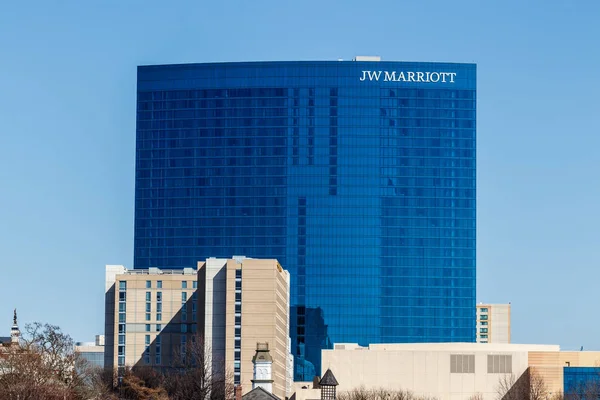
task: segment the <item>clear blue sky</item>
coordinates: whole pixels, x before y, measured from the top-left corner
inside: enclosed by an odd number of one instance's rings
[[[103,330],[104,264],[132,265],[136,66],[141,64],[221,61],[349,59],[355,55],[380,55],[386,60],[476,62],[478,69],[478,302],[513,302],[513,341],[524,343],[557,343],[566,348],[600,348],[600,321],[597,317],[600,274],[599,233],[600,178],[600,80],[599,76],[600,4],[597,0],[477,1],[242,1],[69,1],[4,1],[0,13],[0,336],[9,334],[13,307],[18,307],[22,322],[45,321],[59,325],[77,340],[90,340]]]

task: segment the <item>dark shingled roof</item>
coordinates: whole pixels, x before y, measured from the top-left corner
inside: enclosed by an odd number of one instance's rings
[[[10,343],[11,339],[10,337],[0,337],[0,344],[6,343]]]
[[[319,385],[323,386],[337,386],[339,385],[331,370],[329,369],[328,369],[323,376],[319,383]]]
[[[244,395],[242,397],[243,400],[280,400],[278,397],[268,392],[264,389],[261,387],[256,387],[256,388],[252,390]]]

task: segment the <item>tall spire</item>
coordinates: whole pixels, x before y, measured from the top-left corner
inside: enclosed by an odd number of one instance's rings
[[[11,343],[16,344],[18,344],[20,339],[20,332],[17,321],[17,312],[15,307],[13,317],[13,324],[11,330]]]

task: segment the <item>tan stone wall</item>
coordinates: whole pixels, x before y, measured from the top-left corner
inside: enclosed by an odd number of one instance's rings
[[[180,274],[132,274],[118,275],[115,282],[114,329],[114,350],[113,354],[114,366],[117,366],[118,354],[118,345],[119,307],[118,294],[119,282],[127,281],[126,316],[125,366],[145,365],[143,355],[146,348],[145,337],[149,335],[151,344],[150,365],[155,365],[156,359],[154,349],[156,338],[160,333],[161,339],[161,365],[171,365],[174,350],[179,349],[181,330],[173,330],[169,333],[165,333],[165,327],[172,323],[180,323],[180,312],[182,308],[182,292],[187,292],[187,324],[194,325],[191,298],[196,289],[193,289],[193,282],[197,282],[197,273],[184,275]],[[146,291],[151,293],[151,302],[150,320],[146,321]],[[162,293],[162,302],[161,320],[157,321],[157,291]],[[187,288],[182,290],[182,281],[187,281]],[[147,280],[151,281],[151,288],[147,290],[146,285]],[[192,335],[189,329],[186,335],[189,341]],[[162,281],[162,288],[157,288],[157,281]],[[161,324],[161,331],[156,331],[157,324]],[[150,324],[150,332],[146,331],[146,324]]]
[[[253,377],[253,368],[252,359],[255,353],[257,342],[268,342],[271,356],[273,360],[272,372],[273,386],[273,394],[281,398],[285,398],[286,366],[289,310],[288,301],[288,290],[289,274],[283,270],[276,260],[270,260],[246,259],[241,266],[242,270],[242,309],[241,374],[242,390],[244,394],[251,390],[251,381]],[[233,334],[227,334],[229,344],[233,347]],[[228,292],[228,311],[230,305]],[[235,306],[231,300],[231,307]]]
[[[591,367],[600,366],[600,352],[591,351],[581,352],[529,352],[529,364],[532,370],[543,378],[550,392],[556,393],[563,390],[564,374],[564,367],[568,366],[575,367]]]

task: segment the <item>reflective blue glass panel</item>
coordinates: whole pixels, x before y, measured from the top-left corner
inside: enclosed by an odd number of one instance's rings
[[[258,258],[276,258],[292,274],[291,332],[297,380],[308,380],[321,372],[320,350],[341,342],[366,344],[392,342],[473,342],[475,338],[476,142],[476,67],[469,63],[337,62],[266,62],[145,66],[138,69],[134,268],[187,268],[206,258],[242,255]]]

